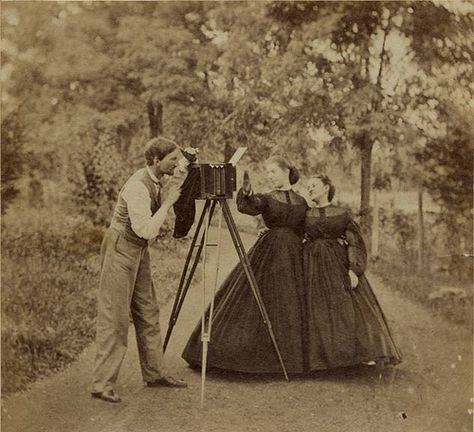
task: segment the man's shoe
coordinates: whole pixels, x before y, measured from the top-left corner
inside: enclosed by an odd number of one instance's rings
[[[111,389],[101,392],[92,392],[91,395],[94,398],[100,399],[106,401],[106,402],[117,403],[121,402],[121,399],[115,391]]]
[[[157,387],[162,386],[180,388],[185,388],[188,386],[187,385],[183,380],[179,380],[174,378],[170,376],[165,376],[161,378],[150,382],[145,383],[149,387]]]

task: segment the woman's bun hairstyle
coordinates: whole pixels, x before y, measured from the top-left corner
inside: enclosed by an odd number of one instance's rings
[[[296,167],[292,166],[290,166],[289,169],[289,181],[291,185],[292,185],[296,184],[299,180],[300,179],[300,175],[298,170]]]
[[[313,178],[319,179],[324,185],[328,185],[329,186],[328,193],[328,201],[330,202],[334,199],[336,189],[331,180],[327,175],[321,174],[319,175],[313,176]]]
[[[299,181],[300,177],[299,170],[294,166],[289,163],[287,159],[282,156],[273,156],[268,159],[268,162],[277,164],[281,169],[288,169],[289,171],[289,183],[292,185],[296,184]]]

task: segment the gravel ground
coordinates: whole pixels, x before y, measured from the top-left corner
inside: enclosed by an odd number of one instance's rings
[[[200,408],[200,372],[190,369],[180,356],[184,344],[200,316],[201,298],[200,285],[193,286],[188,295],[165,357],[170,373],[187,381],[189,389],[146,388],[141,381],[135,339],[131,328],[129,347],[119,378],[118,390],[123,399],[121,404],[114,405],[90,398],[91,371],[93,363],[94,345],[85,350],[78,360],[65,371],[37,382],[26,392],[16,394],[2,400],[2,428],[4,432],[72,431],[89,432],[101,431],[116,432],[134,431],[186,432],[191,431],[222,432],[258,431],[267,432],[319,431],[384,432],[396,431],[457,432],[472,431],[472,334],[468,329],[454,325],[431,315],[429,311],[392,292],[369,274],[372,285],[389,320],[404,357],[404,362],[395,368],[386,370],[380,380],[373,368],[351,369],[294,378],[286,382],[279,376],[253,376],[214,372],[207,375],[205,409]],[[236,263],[236,255],[228,236],[223,237],[221,277]],[[162,310],[162,331],[166,330],[171,307],[169,302]],[[253,244],[254,237],[246,234],[242,236],[247,245]]]

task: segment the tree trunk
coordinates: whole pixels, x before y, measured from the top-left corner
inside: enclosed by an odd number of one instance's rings
[[[421,274],[424,270],[424,246],[425,242],[424,237],[424,225],[423,202],[423,191],[420,189],[418,192],[418,244],[417,265],[417,269]]]
[[[360,220],[362,232],[365,238],[367,245],[371,245],[370,239],[371,235],[370,205],[371,181],[371,164],[373,143],[367,141],[365,137],[362,136],[360,145],[361,153],[361,193],[360,212],[361,220]]]
[[[151,138],[159,137],[163,132],[163,123],[162,119],[163,115],[163,107],[162,105],[156,96],[152,96],[149,100],[147,104],[148,115],[149,119],[150,133]]]

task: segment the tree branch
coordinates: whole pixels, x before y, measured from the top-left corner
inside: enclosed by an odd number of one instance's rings
[[[384,30],[384,32],[382,48],[380,55],[380,60],[379,69],[377,77],[376,85],[380,88],[381,84],[382,72],[383,71],[384,59],[386,51],[386,41],[388,34],[390,30],[390,19],[391,17],[388,18],[388,23]]]

